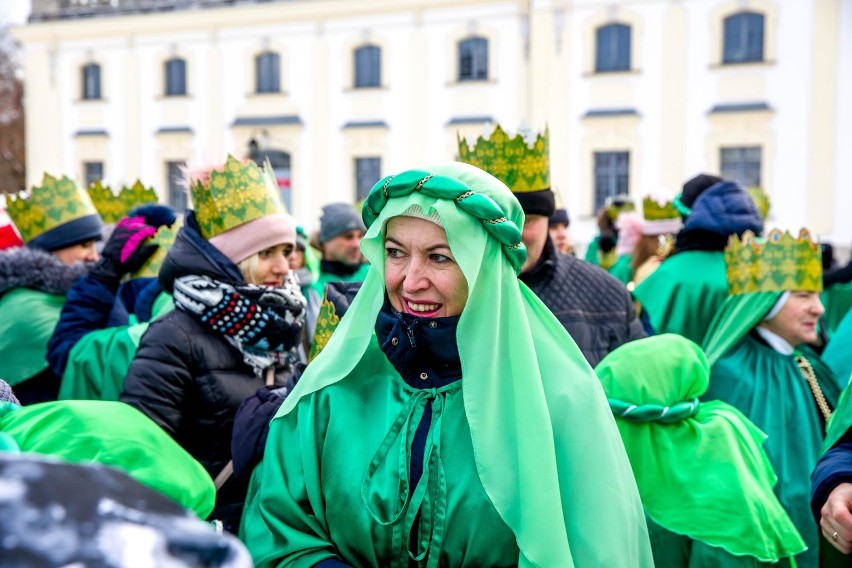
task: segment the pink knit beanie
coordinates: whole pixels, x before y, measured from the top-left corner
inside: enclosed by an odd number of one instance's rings
[[[214,245],[232,261],[236,264],[257,253],[270,247],[286,243],[295,244],[296,236],[296,225],[294,220],[291,216],[283,214],[275,214],[265,216],[237,226],[209,239],[210,243]]]

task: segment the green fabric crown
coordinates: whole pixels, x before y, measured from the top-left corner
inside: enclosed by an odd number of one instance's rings
[[[124,186],[116,196],[108,186],[103,186],[99,178],[88,187],[88,193],[96,209],[105,223],[116,223],[134,208],[141,205],[158,202],[157,194],[152,188],[146,187],[138,180],[130,187]]]
[[[34,186],[28,194],[24,192],[17,195],[8,195],[6,210],[25,243],[52,229],[79,218],[98,214],[88,193],[68,177],[55,178],[45,172],[41,186]]]
[[[725,250],[726,271],[730,296],[748,293],[795,290],[822,292],[822,267],[821,250],[819,244],[813,241],[807,229],[802,229],[797,240],[789,233],[774,228],[765,240],[759,239],[750,231],[746,231],[741,240],[737,235],[732,235]]]
[[[489,138],[478,137],[473,148],[469,146],[467,140],[458,136],[459,161],[475,166],[491,174],[500,180],[514,193],[525,193],[550,189],[549,142],[549,130],[537,135],[531,146],[520,133],[511,138],[498,124]]]

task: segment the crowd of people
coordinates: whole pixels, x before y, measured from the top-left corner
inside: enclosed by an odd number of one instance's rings
[[[364,566],[719,567],[842,565],[852,550],[852,397],[846,388],[852,373],[852,264],[839,267],[805,228],[795,235],[767,226],[768,198],[761,191],[706,173],[688,179],[678,195],[613,196],[598,212],[600,232],[581,259],[571,241],[569,212],[559,207],[550,180],[547,131],[530,140],[497,127],[490,137],[459,141],[459,160],[403,171],[379,180],[362,204],[327,203],[311,235],[286,211],[272,170],[229,156],[219,165],[184,170],[191,208],[178,215],[141,184],[113,192],[45,174],[42,184],[5,199],[10,223],[0,238],[0,487],[16,487],[0,499],[0,566],[132,565],[360,567]]]

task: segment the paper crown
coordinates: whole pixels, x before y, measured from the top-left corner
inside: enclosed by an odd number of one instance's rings
[[[182,218],[179,216],[172,226],[161,226],[154,235],[144,240],[140,246],[144,246],[155,243],[158,247],[152,256],[135,272],[130,275],[130,279],[143,278],[153,278],[158,276],[160,268],[183,223]]]
[[[261,169],[253,162],[242,163],[230,155],[224,165],[219,169],[212,169],[208,180],[192,180],[191,195],[195,213],[203,238],[209,239],[235,227],[268,215],[287,213],[281,197],[276,177],[268,163]]]
[[[609,219],[614,222],[622,212],[630,212],[635,211],[635,205],[628,195],[624,194],[620,194],[614,197],[608,197],[605,202],[606,211]]]
[[[99,178],[88,187],[88,192],[96,209],[105,223],[116,223],[134,208],[141,205],[158,202],[157,193],[151,188],[146,188],[140,181],[136,181],[131,187],[124,186],[116,196],[109,186],[103,186]]]
[[[767,218],[771,205],[769,197],[760,187],[753,186],[746,189],[746,191],[753,200],[754,201],[761,216],[764,220]]]
[[[672,201],[667,201],[661,203],[649,196],[643,199],[643,216],[646,221],[666,221],[674,219],[680,219],[680,214]]]
[[[773,229],[765,240],[756,238],[752,231],[747,231],[741,239],[735,235],[731,237],[725,251],[726,269],[730,295],[759,292],[796,290],[822,292],[822,271],[821,250],[819,244],[811,240],[810,233],[805,229],[801,230],[797,239],[788,232]]]
[[[538,134],[531,146],[520,133],[511,138],[498,124],[489,138],[478,137],[472,150],[465,138],[458,137],[459,161],[475,166],[489,173],[507,185],[513,193],[526,193],[550,189],[549,140],[549,132],[546,128],[543,134]]]
[[[9,195],[7,199],[7,212],[21,236],[24,242],[29,242],[43,233],[76,219],[98,214],[89,195],[83,188],[67,177],[56,179],[45,172],[41,186],[35,186],[28,192],[22,192],[17,195]]]

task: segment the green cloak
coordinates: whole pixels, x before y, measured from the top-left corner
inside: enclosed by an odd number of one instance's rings
[[[847,283],[843,284],[837,284],[824,290],[821,295],[821,300],[825,308],[825,313],[822,320],[826,330],[830,337],[835,333],[835,331],[852,308],[852,283]]]
[[[839,386],[844,389],[852,376],[852,311],[850,311],[835,330],[824,350],[822,356],[823,361],[827,364],[832,371],[839,382]]]
[[[620,281],[625,284],[629,283],[633,278],[633,272],[631,268],[632,255],[628,254],[624,254],[619,256],[616,262],[609,268],[608,272]]]
[[[320,271],[316,279],[310,286],[316,291],[320,298],[324,298],[326,284],[330,282],[354,282],[363,281],[366,277],[369,271],[369,264],[362,264],[356,272],[348,276],[340,276]]]
[[[66,297],[26,288],[16,288],[0,296],[0,373],[0,377],[12,386],[37,375],[48,367],[47,357],[47,344],[59,319]]]

